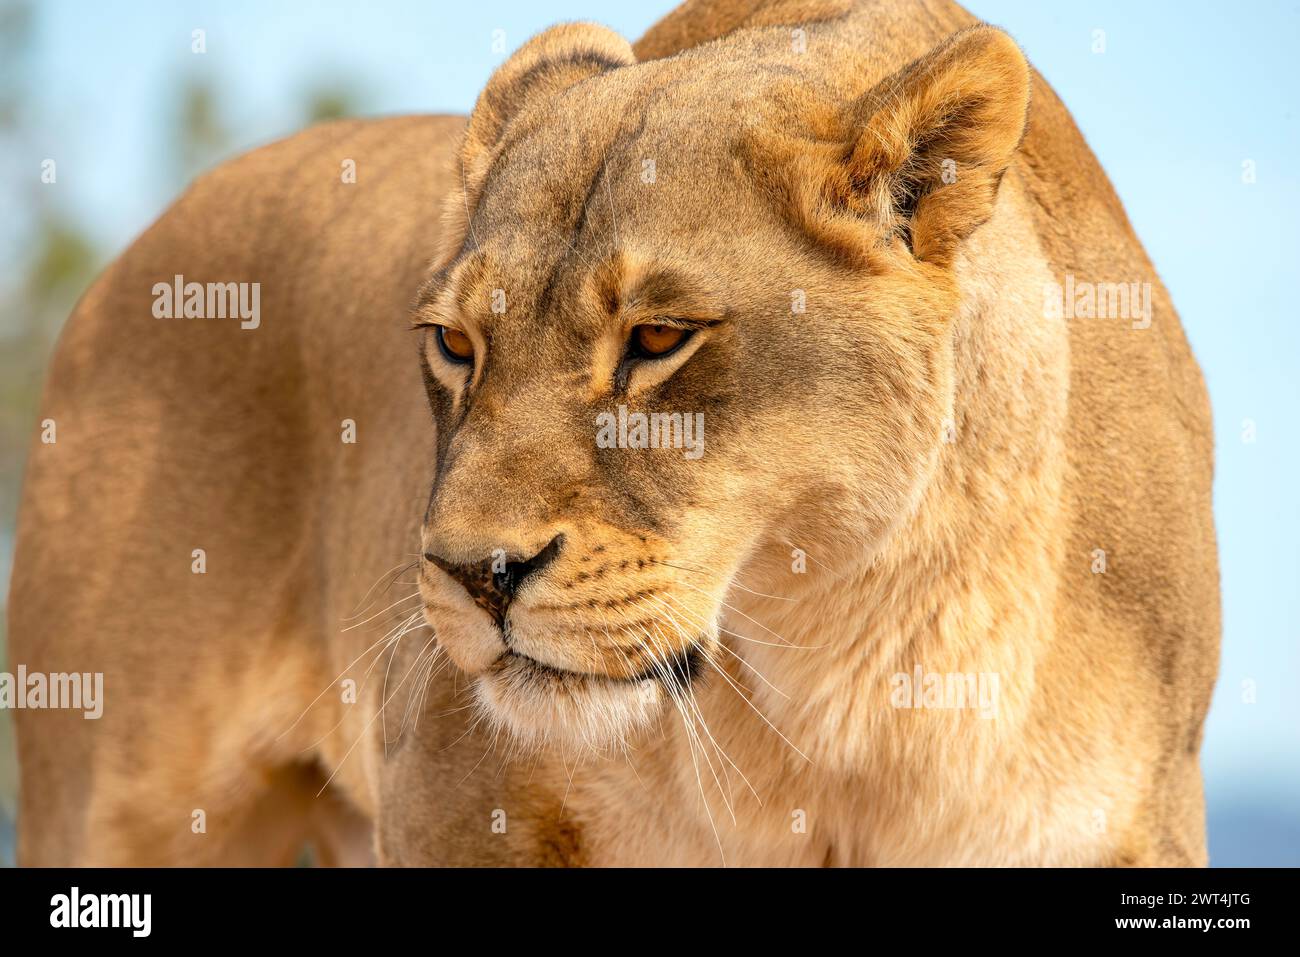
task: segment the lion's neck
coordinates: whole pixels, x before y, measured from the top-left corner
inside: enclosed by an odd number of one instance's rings
[[[1068,367],[1064,334],[1042,319],[1043,260],[1013,228],[1014,210],[1004,210],[972,241],[971,261],[997,265],[962,275],[964,308],[953,330],[957,360],[950,434],[914,509],[873,554],[832,540],[773,543],[740,577],[727,599],[725,674],[698,693],[698,713],[685,716],[674,743],[675,759],[662,764],[663,787],[693,792],[685,806],[701,806],[699,791],[707,795],[725,847],[763,847],[765,856],[807,863],[822,853],[840,862],[888,862],[895,847],[944,842],[933,810],[981,800],[979,782],[995,775],[1032,715],[1038,664],[1052,642],[1065,513],[1063,434]],[[799,810],[816,817],[820,842],[800,841],[792,831]],[[747,828],[731,828],[728,806],[749,819]],[[762,811],[749,794],[750,785],[763,801]]]
[[[1050,634],[1065,506],[1064,430],[1068,384],[1068,348],[1064,330],[1043,317],[1041,292],[1049,275],[1042,256],[1015,226],[1021,206],[1010,188],[998,215],[972,239],[968,260],[982,265],[962,269],[963,307],[952,328],[955,363],[952,410],[932,471],[914,507],[873,554],[842,546],[808,544],[807,572],[781,576],[794,602],[772,601],[740,590],[732,603],[796,644],[826,647],[808,652],[762,647],[763,662],[800,690],[786,708],[797,712],[800,699],[821,704],[828,714],[841,702],[840,722],[857,720],[865,729],[879,722],[847,702],[880,699],[895,675],[923,673],[1005,674],[999,697],[1013,718],[1023,699],[1012,677],[1031,674],[1035,649]],[[826,742],[826,752],[847,757],[858,745]],[[779,591],[782,582],[769,575],[761,591]]]

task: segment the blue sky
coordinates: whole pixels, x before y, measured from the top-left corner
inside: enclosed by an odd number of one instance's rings
[[[1300,190],[1295,43],[1300,34],[1300,6],[1294,3],[1044,3],[1039,0],[979,0],[968,7],[1011,32],[1066,102],[1115,184],[1179,310],[1209,384],[1215,412],[1218,452],[1215,505],[1220,539],[1225,628],[1221,676],[1203,753],[1211,803],[1262,802],[1300,817],[1300,514],[1297,504],[1300,329],[1293,300]],[[671,6],[666,2],[418,2],[336,3],[173,2],[101,3],[48,0],[39,4],[32,64],[36,80],[31,155],[0,159],[0,199],[16,169],[37,171],[42,157],[58,158],[58,203],[110,250],[120,249],[161,211],[175,193],[163,123],[178,77],[192,72],[219,78],[238,151],[296,130],[303,90],[327,82],[349,87],[369,114],[467,111],[492,69],[531,34],[559,20],[595,19],[634,37]],[[206,29],[207,54],[190,53],[191,30]],[[17,225],[0,222],[0,243],[21,241]],[[1256,183],[1241,182],[1245,160],[1255,163]],[[1094,30],[1105,31],[1105,53],[1093,53]],[[1246,681],[1255,682],[1255,704],[1242,701]],[[1255,442],[1241,439],[1245,420],[1255,423]]]

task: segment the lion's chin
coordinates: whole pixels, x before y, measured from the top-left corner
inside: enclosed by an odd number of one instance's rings
[[[476,700],[491,721],[519,745],[529,749],[552,748],[571,753],[605,752],[622,748],[647,729],[655,725],[670,700],[659,680],[620,680],[560,671],[542,666],[526,658],[508,655],[489,671],[478,676],[475,681]]]

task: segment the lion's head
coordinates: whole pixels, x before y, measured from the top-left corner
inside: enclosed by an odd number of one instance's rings
[[[963,240],[991,214],[999,183],[1024,132],[1029,71],[1015,43],[991,27],[965,31],[893,77],[870,86],[791,44],[787,29],[752,30],[668,59],[638,63],[627,41],[601,27],[579,24],[554,28],[529,42],[492,77],[469,122],[448,210],[449,243],[415,305],[425,376],[437,430],[437,469],[423,529],[421,587],[427,619],[450,658],[471,677],[486,712],[525,742],[605,747],[654,722],[666,704],[723,654],[719,624],[733,579],[765,546],[822,541],[869,553],[916,501],[935,458],[952,401],[950,324],[959,297],[952,269]]]

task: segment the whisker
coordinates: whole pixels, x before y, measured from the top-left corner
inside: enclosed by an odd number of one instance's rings
[[[383,573],[375,583],[371,585],[361,600],[357,609],[352,614],[342,620],[349,621],[363,613],[369,607],[368,600],[379,584],[385,577],[390,575],[394,578],[402,574],[407,570],[418,565],[418,560],[395,566],[387,572]],[[382,591],[387,591],[394,583],[391,579]]]
[[[757,591],[741,584],[738,580],[733,578],[727,587],[734,587],[753,595],[765,598],[796,603],[801,602],[800,598],[773,595]],[[718,569],[694,569],[689,567],[651,558],[652,563],[698,574],[718,574]]]
[[[378,645],[388,640],[391,630],[364,650],[337,675],[316,697],[289,727],[276,738],[277,742],[295,728],[311,710],[355,665]],[[375,657],[380,658],[387,646]]]
[[[363,620],[347,626],[340,630],[343,632],[347,632],[364,625],[377,618],[401,604],[410,601],[411,599],[420,597],[420,593],[416,591],[401,598],[367,618]]]
[[[739,662],[752,671],[767,687],[788,701],[790,696],[774,685],[755,667],[742,656],[727,646],[725,642],[719,641],[718,645],[734,657]],[[700,617],[677,604],[653,595],[647,595],[646,598],[656,601],[666,609],[674,609],[680,614],[701,621]],[[719,631],[747,640],[746,636],[741,636],[719,626]],[[765,642],[757,642],[757,643],[781,648],[788,647]]]
[[[783,645],[791,648],[806,647],[793,644],[779,634],[737,608],[719,599],[718,604],[740,615],[744,618],[780,640]],[[684,586],[710,597],[714,597],[707,591],[694,586],[687,582],[679,582]]]
[[[734,768],[761,806],[762,800],[746,775],[716,740],[710,730],[692,688],[685,686],[684,691],[689,698],[695,712],[699,717],[701,725],[721,757]],[[670,621],[681,637],[688,645],[698,647],[708,659],[707,649],[696,643],[691,635],[669,614]],[[715,668],[730,685],[732,679],[713,661]],[[727,776],[730,788],[730,775]],[[734,824],[734,810],[732,814]]]
[[[317,797],[323,794],[357,745],[363,738],[376,719],[385,711],[387,705],[392,696],[382,702],[378,711],[367,723],[331,773],[318,793]],[[431,635],[425,646],[421,649],[421,653],[436,640],[436,635]],[[394,696],[411,673],[408,669],[407,674],[394,690]]]
[[[815,763],[786,737],[749,698],[737,691],[739,696],[781,739],[793,750],[811,765]],[[719,668],[719,672],[730,683],[730,676],[726,675],[725,671]],[[705,649],[700,649],[706,653]]]
[[[821,568],[825,569],[827,572],[840,581],[848,581],[848,578],[838,573],[828,565],[819,561],[805,550],[791,542],[787,541],[783,543],[792,548],[796,548],[803,552],[804,556]]]
[[[667,666],[671,656],[667,649],[659,643],[658,639],[643,627],[637,625],[637,630],[641,632],[656,652],[652,657],[652,667],[661,678],[675,701],[680,701],[683,714],[692,714],[689,732],[700,744],[700,753],[707,765],[734,825],[736,821],[734,810],[725,793],[712,760],[703,746],[703,739],[699,738],[695,723],[696,717],[716,750],[718,747],[702,715],[688,698],[688,693],[682,682]],[[725,766],[722,773],[726,776]]]

